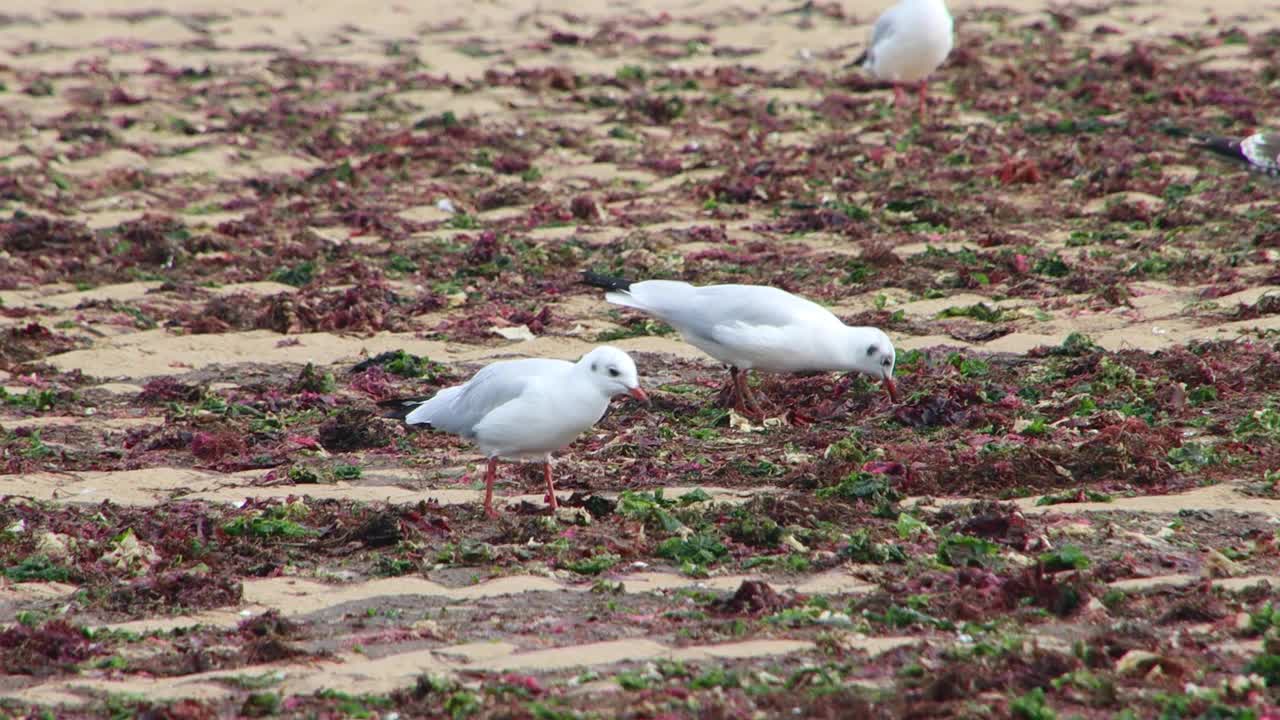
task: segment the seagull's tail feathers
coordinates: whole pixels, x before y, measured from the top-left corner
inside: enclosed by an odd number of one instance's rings
[[[582,282],[588,285],[610,291],[628,291],[632,285],[631,281],[621,277],[602,274],[591,271],[584,271]]]
[[[606,301],[612,304],[644,310],[649,309],[633,297],[629,291],[616,291],[606,292],[605,297]]]
[[[402,420],[410,425],[432,425],[435,414],[450,405],[454,396],[462,389],[459,385],[441,390],[433,396],[392,399],[378,402],[378,406],[388,411],[384,417]]]
[[[843,66],[844,69],[848,69],[865,65],[869,58],[869,50],[864,50],[855,60]]]
[[[1248,160],[1242,155],[1240,140],[1232,138],[1204,135],[1191,135],[1191,145],[1237,161],[1244,161]]]
[[[405,421],[408,415],[414,411],[420,406],[431,399],[428,397],[408,397],[378,401],[377,405],[385,411],[382,416],[391,419],[395,419]]]

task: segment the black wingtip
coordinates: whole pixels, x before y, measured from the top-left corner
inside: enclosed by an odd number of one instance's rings
[[[584,271],[582,280],[585,284],[611,291],[628,291],[632,282],[621,277],[605,275],[591,271]]]
[[[375,404],[386,411],[382,416],[389,419],[394,419],[402,421],[406,420],[407,415],[429,399],[428,397],[413,397],[411,398],[399,398],[379,401]]]
[[[855,59],[843,67],[847,69],[861,66],[866,63],[869,58],[869,51],[865,50]]]
[[[1193,145],[1230,159],[1240,161],[1247,161],[1241,150],[1241,145],[1239,139],[1215,136],[1198,135],[1200,136],[1192,136],[1191,141]]]

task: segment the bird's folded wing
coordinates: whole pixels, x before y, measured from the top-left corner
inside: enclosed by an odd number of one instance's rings
[[[886,11],[878,18],[873,27],[871,37],[868,43],[864,54],[869,58],[874,58],[876,47],[881,43],[888,40],[896,31],[896,6]]]
[[[796,351],[796,326],[761,324],[755,324],[745,321],[739,321],[715,326],[711,332],[710,339],[720,345],[730,348],[740,363],[750,367],[762,367],[771,368],[787,364],[782,360]]]
[[[759,286],[743,286],[725,285],[699,288],[695,296],[682,304],[662,309],[659,314],[675,327],[696,336],[719,342],[717,333],[741,334],[743,328],[781,328],[807,323],[828,313],[814,303],[774,288]]]
[[[471,435],[476,425],[490,412],[520,396],[533,378],[570,366],[566,361],[539,359],[527,359],[494,363],[480,370],[464,385],[444,390],[414,413],[418,422],[427,422],[438,429],[467,436]]]

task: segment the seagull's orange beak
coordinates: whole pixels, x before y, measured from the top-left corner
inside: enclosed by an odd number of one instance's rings
[[[628,394],[632,397],[642,402],[647,406],[651,405],[650,399],[643,389],[638,386],[628,391]]]
[[[891,401],[895,403],[899,401],[899,396],[896,383],[892,377],[884,376],[882,380],[884,386],[891,399]]]

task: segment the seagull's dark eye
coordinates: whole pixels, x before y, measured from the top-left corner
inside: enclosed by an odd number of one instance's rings
[[[617,377],[620,375],[620,371],[614,367],[610,367],[608,370],[608,374],[612,377]]]
[[[868,347],[867,352],[867,357],[871,357],[877,354],[878,349],[875,345]]]
[[[597,372],[598,370],[598,363],[594,362],[593,362],[590,367],[592,372]]]

